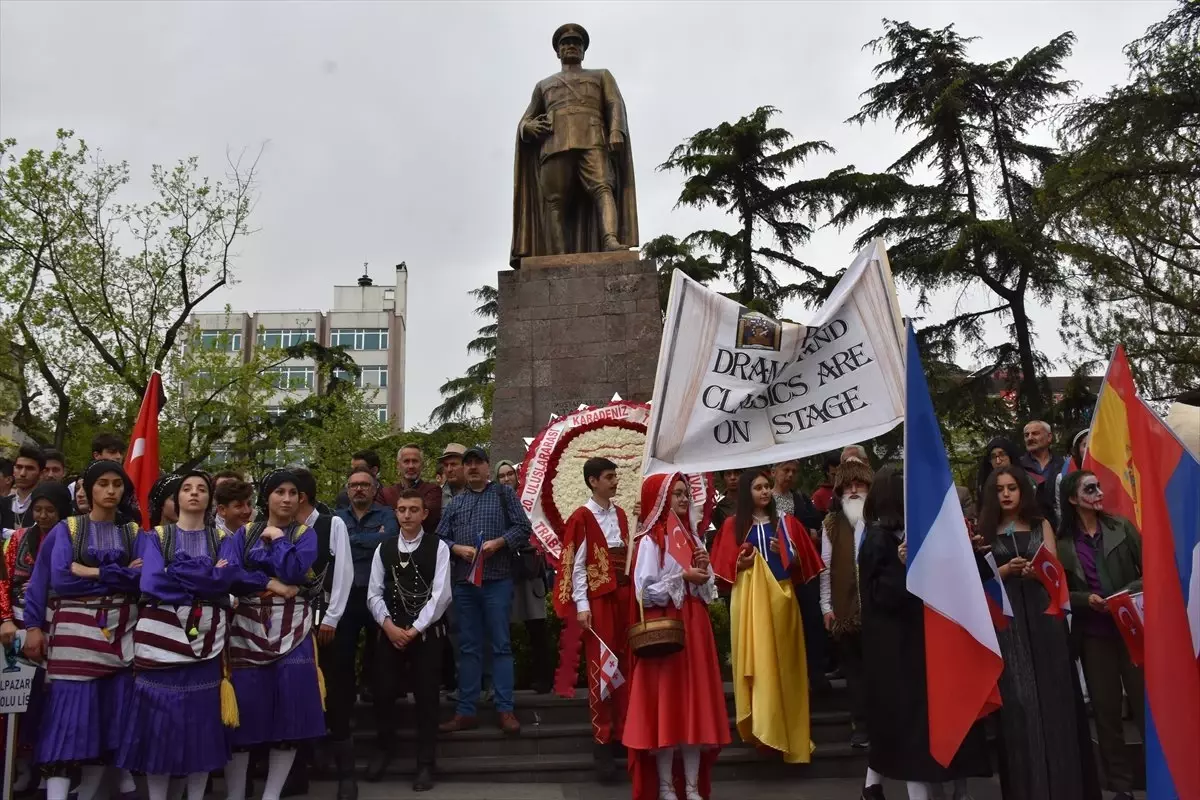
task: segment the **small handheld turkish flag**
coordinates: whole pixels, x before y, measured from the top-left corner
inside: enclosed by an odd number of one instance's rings
[[[1142,593],[1130,594],[1127,590],[1106,598],[1106,604],[1126,644],[1132,664],[1140,666],[1144,663],[1145,637],[1142,604]]]
[[[1050,603],[1045,613],[1049,615],[1061,617],[1070,610],[1070,597],[1065,575],[1062,565],[1051,551],[1042,543],[1031,562],[1036,578],[1046,589],[1050,597]]]

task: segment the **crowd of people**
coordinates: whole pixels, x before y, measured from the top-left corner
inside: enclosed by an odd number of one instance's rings
[[[1106,513],[1098,479],[1082,468],[1087,432],[1073,437],[1069,456],[1053,455],[1051,426],[1036,420],[1024,428],[1024,449],[999,437],[981,455],[975,491],[959,490],[982,581],[991,577],[990,552],[1012,603],[1012,620],[998,635],[1004,660],[999,711],[977,723],[948,767],[930,756],[926,695],[923,602],[906,591],[903,472],[895,466],[874,469],[866,449],[856,445],[822,459],[823,479],[810,496],[795,484],[802,465],[793,461],[720,473],[712,525],[701,529],[684,475],[654,475],[642,482],[638,509],[617,507],[617,465],[601,457],[587,461],[580,476],[592,497],[567,519],[560,568],[554,573],[531,543],[531,524],[518,500],[518,467],[491,461],[483,448],[448,444],[428,482],[421,448],[409,444],[396,453],[397,483],[381,485],[379,457],[369,450],[353,454],[343,493],[329,507],[318,500],[316,478],[304,467],[275,470],[252,484],[235,472],[165,474],[151,489],[146,530],[117,436],[97,436],[87,468],[70,478],[63,454],[26,445],[0,465],[0,523],[6,540],[0,598],[0,641],[41,665],[28,711],[21,717],[18,790],[35,790],[43,778],[47,800],[92,800],[107,774],[120,794],[133,793],[142,774],[150,800],[165,800],[180,789],[201,800],[214,772],[223,771],[228,800],[245,800],[258,764],[266,800],[301,791],[308,768],[328,769],[337,778],[337,800],[354,800],[358,791],[351,726],[360,697],[373,705],[378,742],[364,777],[379,781],[396,755],[398,697],[413,696],[418,792],[433,787],[438,736],[476,728],[481,697],[491,701],[504,734],[519,735],[510,624],[523,623],[531,646],[532,689],[549,693],[559,663],[558,689],[572,690],[583,651],[599,778],[615,778],[618,758],[629,767],[635,799],[709,798],[712,762],[731,736],[718,647],[707,606],[717,601],[728,605],[736,730],[740,738],[793,764],[811,760],[810,698],[844,677],[850,701],[853,746],[869,754],[862,798],[883,799],[883,778],[905,781],[909,798],[969,797],[968,778],[992,776],[995,750],[1002,793],[1010,800],[1094,800],[1104,787],[1128,799],[1136,777],[1122,734],[1125,708],[1142,728],[1143,684],[1104,602],[1114,592],[1141,590],[1141,539],[1132,522]],[[1045,613],[1051,601],[1030,564],[1041,546],[1058,556],[1068,577],[1074,624]],[[559,654],[549,651],[547,605],[563,620]],[[1084,691],[1095,721],[1102,772],[1094,764]],[[456,703],[452,718],[438,719],[442,691]]]

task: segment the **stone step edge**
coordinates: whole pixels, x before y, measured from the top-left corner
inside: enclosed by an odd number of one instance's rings
[[[594,762],[590,753],[512,756],[468,756],[439,758],[436,772],[441,775],[468,774],[481,774],[491,772],[509,773],[527,771],[569,771],[594,769]],[[718,755],[718,765],[729,764],[760,763],[766,766],[803,770],[805,764],[786,764],[779,758],[748,747],[727,747]],[[868,750],[855,748],[847,744],[831,744],[817,744],[812,756],[813,760],[856,758],[866,758]],[[397,758],[390,764],[387,774],[411,774],[415,772],[415,760],[410,758]],[[360,766],[367,764],[366,760],[359,760]]]

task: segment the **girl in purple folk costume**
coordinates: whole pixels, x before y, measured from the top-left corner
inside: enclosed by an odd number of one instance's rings
[[[0,581],[0,641],[5,649],[21,644],[20,632],[25,626],[26,590],[43,544],[57,524],[71,516],[71,499],[67,487],[55,481],[47,481],[35,487],[29,497],[34,525],[16,531],[4,546],[4,574]],[[20,716],[17,763],[20,772],[13,788],[20,793],[36,784],[32,756],[36,743],[45,690],[44,686],[45,668],[37,670],[26,711]]]
[[[98,460],[89,465],[82,478],[91,511],[58,523],[44,543],[26,591],[26,655],[35,660],[46,660],[48,688],[35,759],[47,772],[47,800],[67,800],[70,768],[80,766],[79,800],[92,800],[120,745],[133,687],[133,633],[137,620],[137,595],[141,565],[137,510],[133,503],[133,486],[119,463]],[[132,796],[135,786],[131,773],[123,771],[120,781],[120,793]],[[48,637],[42,633],[49,615]]]
[[[232,694],[232,688],[222,687],[230,588],[240,563],[239,537],[225,535],[205,521],[212,501],[212,487],[206,474],[192,470],[173,483],[173,506],[178,509],[178,522],[161,525],[143,535],[140,613],[134,635],[136,677],[123,740],[116,764],[125,769],[146,774],[149,800],[167,800],[171,776],[186,776],[188,800],[203,799],[209,772],[225,767],[230,753],[222,706],[222,689]],[[226,704],[230,724],[236,721],[236,708]]]
[[[239,597],[232,619],[228,647],[241,724],[230,733],[234,752],[225,773],[228,800],[244,800],[250,748],[269,744],[270,750],[263,800],[278,800],[295,758],[295,744],[325,735],[323,692],[313,639],[313,599],[322,588],[310,569],[318,556],[316,532],[294,521],[299,495],[293,474],[279,469],[265,477],[260,488],[260,506],[265,506],[266,516],[249,527],[240,539],[242,568],[232,592]]]

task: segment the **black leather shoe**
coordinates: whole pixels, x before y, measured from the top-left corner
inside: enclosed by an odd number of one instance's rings
[[[431,790],[434,786],[433,775],[431,767],[427,765],[419,765],[412,786],[413,792],[423,792]]]
[[[875,786],[864,787],[861,796],[861,800],[886,800],[882,785],[873,785]]]
[[[610,744],[593,743],[593,757],[597,780],[602,784],[611,784],[616,782],[616,766],[613,751]]]
[[[336,800],[357,800],[358,794],[358,788],[355,775],[355,761],[352,740],[346,740],[331,743],[331,747],[337,779]]]
[[[386,774],[392,760],[392,747],[381,745],[372,758],[367,768],[366,781],[373,783],[381,781]]]

